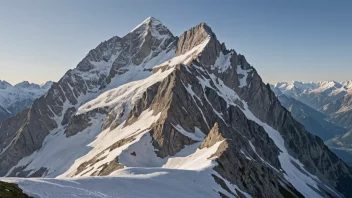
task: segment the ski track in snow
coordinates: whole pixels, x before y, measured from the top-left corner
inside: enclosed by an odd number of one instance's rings
[[[154,160],[163,161],[164,165],[161,167],[143,167],[127,168],[113,172],[110,176],[102,177],[84,177],[67,179],[52,179],[42,178],[38,179],[30,178],[0,178],[0,180],[8,182],[16,183],[29,195],[40,198],[83,197],[89,198],[104,197],[122,197],[131,198],[148,196],[153,197],[218,197],[220,192],[230,197],[234,195],[231,195],[212,179],[212,175],[223,178],[210,168],[217,164],[209,157],[216,152],[221,141],[209,148],[198,149],[200,142],[193,145],[187,146],[175,156],[166,159],[156,158]],[[236,194],[236,189],[247,197],[252,197],[241,190],[236,186],[224,180],[226,184],[232,192]],[[151,156],[145,155],[140,158],[146,160]],[[137,151],[138,155],[141,152]],[[137,143],[143,143],[143,141]]]
[[[91,177],[75,179],[29,179],[11,178],[1,179],[9,182],[16,183],[28,194],[36,198],[55,198],[74,197],[97,198],[116,198],[120,197],[127,198],[132,198],[149,197],[160,198],[169,197],[174,198],[185,197],[190,198],[197,197],[201,198],[206,197],[219,197],[218,191],[230,197],[233,196],[226,191],[212,179],[209,179],[213,173],[206,171],[192,171],[161,168],[128,168],[123,170],[114,172],[112,176],[106,177]],[[234,193],[237,188],[227,183],[227,184]],[[249,197],[247,193],[241,192]]]

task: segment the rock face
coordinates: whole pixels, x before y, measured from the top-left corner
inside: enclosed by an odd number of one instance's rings
[[[11,116],[11,112],[10,112],[6,109],[4,107],[0,106],[0,120],[4,120],[10,117]]]
[[[1,174],[9,176],[77,177],[110,175],[119,169],[155,167],[197,172],[216,185],[210,187],[222,197],[352,197],[352,192],[348,187],[352,180],[352,170],[325,146],[321,139],[308,133],[281,104],[269,86],[264,83],[255,69],[249,64],[244,56],[226,48],[224,44],[220,43],[210,27],[203,23],[185,32],[178,38],[173,36],[167,28],[154,18],[149,18],[124,37],[115,37],[102,43],[81,61],[76,69],[68,71],[58,83],[54,83],[48,93],[35,101],[32,107],[12,118],[1,123],[0,132],[6,143],[2,148],[0,166]]]

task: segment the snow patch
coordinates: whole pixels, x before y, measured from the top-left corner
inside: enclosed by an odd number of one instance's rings
[[[226,71],[231,65],[231,64],[230,60],[233,54],[233,52],[227,53],[229,54],[224,55],[223,52],[220,52],[219,56],[216,60],[213,66],[211,66],[212,71],[213,70],[217,68],[219,73],[222,73]]]
[[[241,68],[241,65],[237,65],[237,73],[243,75],[243,77],[239,78],[240,85],[238,86],[241,88],[245,87],[246,85],[247,87],[247,81],[248,73],[252,71],[252,69],[245,70]]]
[[[196,46],[190,50],[186,53],[175,57],[170,60],[159,65],[154,67],[155,68],[167,66],[174,66],[179,64],[183,64],[188,65],[190,62],[198,57],[199,53],[201,53],[209,42],[210,41],[210,37],[209,37],[206,39],[200,44]]]
[[[179,132],[185,136],[190,138],[191,139],[195,141],[203,141],[205,137],[205,135],[199,128],[195,127],[195,131],[194,133],[186,131],[186,130],[182,128],[183,127],[177,124],[176,126],[172,124],[173,127]]]

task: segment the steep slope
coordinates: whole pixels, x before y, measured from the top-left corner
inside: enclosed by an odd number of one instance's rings
[[[46,179],[8,179],[26,190],[36,192],[37,182],[42,188],[58,182],[74,189],[74,195],[84,196],[96,188],[97,180],[104,182],[104,187],[97,189],[99,197],[109,186],[108,179],[124,186],[132,183],[141,184],[140,178],[149,178],[152,184],[167,183],[162,186],[168,192],[187,197],[212,197],[216,196],[229,197],[352,197],[352,192],[348,187],[352,179],[352,170],[325,146],[322,140],[308,133],[279,102],[269,85],[265,85],[255,69],[248,63],[243,55],[238,54],[233,50],[227,50],[224,44],[220,43],[210,28],[204,22],[185,32],[178,38],[174,37],[160,22],[153,18],[149,18],[123,38],[114,37],[109,43],[103,43],[89,53],[76,69],[70,71],[28,110],[15,117],[21,122],[9,119],[0,128],[1,135],[7,132],[17,135],[2,153],[0,167],[6,176],[31,177],[59,177],[53,181]],[[137,186],[136,195],[119,187],[108,196],[122,195],[128,197],[154,193],[148,188]],[[102,54],[117,54],[111,62],[111,56],[106,57],[98,67],[90,58],[98,58]],[[25,137],[32,133],[37,140],[33,146],[26,143],[31,139]],[[183,184],[166,185],[175,178]],[[190,190],[182,183],[191,184],[193,179],[194,189]],[[58,196],[63,192],[57,188],[51,195]],[[112,177],[102,177],[79,179],[83,176],[108,176]],[[85,189],[81,188],[69,180],[84,184]],[[38,125],[34,120],[42,120],[42,124]],[[165,191],[161,190],[158,195],[164,195]],[[75,180],[66,179],[77,176]],[[190,194],[181,194],[185,190]],[[129,178],[124,180],[118,177]],[[101,49],[102,45],[108,47]]]
[[[0,121],[8,118],[15,115],[22,110],[31,106],[34,100],[38,98],[48,91],[52,84],[52,82],[50,81],[42,85],[31,83],[27,81],[22,82],[13,86],[5,81],[0,81]]]
[[[1,106],[0,107],[0,121],[3,120],[4,120],[10,117],[11,116],[11,112],[10,112],[6,109]]]

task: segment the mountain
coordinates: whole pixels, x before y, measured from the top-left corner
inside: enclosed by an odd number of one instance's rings
[[[301,108],[293,107],[291,108],[291,112],[298,111],[297,115],[293,114],[296,120],[300,121],[310,132],[321,137],[334,152],[345,161],[351,164],[352,162],[352,152],[351,145],[345,142],[343,137],[349,137],[349,134],[352,129],[352,81],[343,82],[339,83],[334,81],[324,81],[316,83],[305,83],[295,81],[291,83],[282,82],[272,86],[273,90],[279,91],[282,95],[281,99],[286,96],[293,100],[293,98],[311,107],[325,115],[324,120],[331,126],[335,125],[345,129],[345,133],[341,133],[335,130],[336,127],[329,127],[319,128],[311,117],[307,117],[302,113]],[[317,120],[323,120],[318,118]],[[280,102],[281,100],[279,96]]]
[[[342,97],[342,98],[331,103],[323,107],[323,110],[330,113],[329,120],[330,121],[346,128],[351,129],[352,129],[352,92],[348,92],[347,94]]]
[[[271,85],[273,91],[274,91],[283,107],[290,111],[293,117],[298,121],[305,126],[305,127],[310,133],[319,137],[324,141],[347,132],[347,129],[336,125],[326,120],[328,117],[324,114],[299,101],[284,94],[282,94],[280,90],[276,89]]]
[[[348,163],[352,165],[352,131],[348,131],[347,133],[343,134],[326,141],[326,143],[337,155],[343,159]]]
[[[277,88],[281,92],[287,96],[291,97],[317,110],[321,109],[326,105],[330,104],[332,102],[340,99],[347,93],[352,89],[345,83],[341,83],[334,81],[329,81],[311,82],[307,83],[296,81],[291,82],[293,83],[281,82],[274,85],[274,88]]]
[[[281,103],[286,109],[290,111],[293,117],[302,124],[303,124],[307,131],[308,131],[312,134],[322,138],[325,142],[333,152],[347,163],[352,165],[352,150],[351,144],[346,144],[341,141],[341,137],[346,136],[349,134],[348,130],[342,127],[336,125],[326,120],[328,117],[322,113],[295,99],[287,96],[279,90],[272,85],[271,87]]]
[[[274,85],[273,88],[277,89],[283,94],[289,97],[291,97],[323,113],[328,117],[325,119],[335,124],[348,129],[352,129],[352,81],[350,81],[339,83],[335,81],[323,81],[315,83],[307,83],[295,81],[291,83],[281,82]]]
[[[31,83],[27,81],[22,82],[14,86],[9,83],[5,81],[0,81],[0,120],[4,120],[10,117],[15,115],[19,112],[28,107],[32,105],[33,101],[41,96],[48,91],[53,82],[49,81],[42,85]]]
[[[320,138],[312,135],[283,107],[268,84],[264,84],[256,69],[248,63],[245,57],[221,43],[208,25],[201,23],[176,37],[157,19],[149,17],[124,37],[116,36],[100,44],[83,59],[75,69],[69,71],[29,108],[0,124],[1,155],[0,175],[14,177],[47,177],[43,178],[3,178],[2,180],[17,183],[28,195],[43,196],[60,197],[114,197],[118,196],[129,197],[149,196],[158,197],[172,196],[179,197],[352,197],[352,189],[348,188],[352,180],[352,169],[327,148]]]

